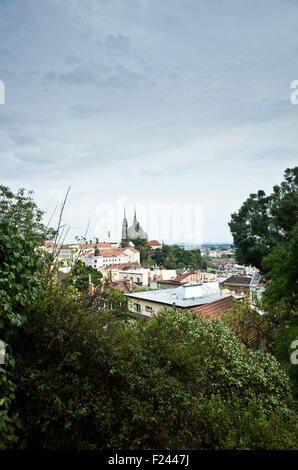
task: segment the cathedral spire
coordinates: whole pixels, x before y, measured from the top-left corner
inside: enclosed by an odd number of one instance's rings
[[[136,212],[136,207],[134,202],[134,217],[133,224],[136,224],[137,223]]]
[[[125,204],[124,206],[124,216],[122,226],[122,233],[121,242],[123,243],[128,241],[128,224],[126,216]]]

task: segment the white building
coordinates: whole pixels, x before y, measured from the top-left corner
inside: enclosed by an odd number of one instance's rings
[[[154,314],[167,307],[174,308],[178,308],[196,311],[195,309],[212,304],[212,306],[216,305],[219,310],[230,308],[233,301],[233,296],[225,293],[219,289],[219,285],[217,281],[212,281],[207,283],[197,282],[190,282],[178,287],[171,289],[166,289],[140,292],[136,292],[129,294],[125,294],[128,299],[128,307],[131,313],[138,316],[149,317]]]
[[[107,266],[119,264],[126,263],[130,262],[129,256],[120,249],[112,249],[108,250],[96,250],[92,253],[87,256],[84,263],[88,266],[92,266],[94,269],[101,270],[105,269]]]
[[[119,280],[121,281],[125,281],[129,280],[138,285],[145,286],[143,287],[148,287],[149,285],[149,281],[150,269],[141,268],[139,269],[123,270],[119,271]]]
[[[128,246],[124,248],[120,248],[119,250],[122,250],[124,254],[128,256],[129,260],[129,262],[134,263],[140,263],[140,253],[138,250],[131,246]]]

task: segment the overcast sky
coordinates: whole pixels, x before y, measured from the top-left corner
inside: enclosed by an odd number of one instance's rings
[[[90,216],[89,235],[107,239],[108,229],[114,238],[120,238],[123,201],[127,203],[128,219],[131,224],[134,200],[140,221],[150,238],[166,239],[171,242],[185,237],[187,223],[181,222],[179,211],[198,216],[202,242],[231,242],[228,224],[230,214],[238,209],[249,194],[260,189],[270,192],[273,185],[281,181],[284,170],[297,164],[298,107],[290,103],[291,82],[298,79],[298,0],[15,0],[0,0],[0,78],[5,84],[5,104],[0,106],[0,182],[14,189],[22,187],[34,190],[36,201],[49,217],[71,184],[71,190],[63,221],[71,226],[67,240],[83,235]],[[176,212],[169,235],[160,232],[160,220],[152,216],[161,203],[164,211]]]

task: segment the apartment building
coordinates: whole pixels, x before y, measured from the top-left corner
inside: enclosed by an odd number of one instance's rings
[[[220,290],[217,281],[211,281],[206,283],[198,282],[190,282],[175,288],[141,292],[136,292],[126,295],[128,299],[128,308],[132,316],[136,317],[149,318],[152,314],[156,314],[165,308],[178,308],[184,310],[191,310],[205,317],[216,316],[220,316],[223,311],[229,308],[233,305],[234,299],[232,295],[226,294]]]

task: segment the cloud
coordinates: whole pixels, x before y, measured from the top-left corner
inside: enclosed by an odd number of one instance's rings
[[[100,51],[106,54],[114,56],[119,57],[127,56],[130,51],[130,39],[127,35],[119,34],[117,35],[110,35],[102,42],[98,41]]]
[[[41,80],[42,88],[48,90],[50,85],[56,84],[60,84],[81,87],[97,86],[98,87],[108,87],[122,89],[134,89],[146,84],[151,86],[155,83],[150,80],[144,74],[134,71],[123,65],[119,65],[111,67],[98,63],[90,63],[90,65],[84,65],[78,60],[75,62],[80,64],[67,71],[60,73],[56,71],[49,71]]]
[[[84,218],[95,200],[116,199],[121,192],[143,204],[149,201],[203,201],[207,208],[208,218],[207,239],[219,240],[228,238],[227,216],[250,192],[280,182],[284,168],[291,165],[297,152],[296,133],[298,108],[290,104],[290,82],[298,78],[296,64],[298,19],[296,2],[273,0],[244,4],[236,0],[187,0],[141,1],[107,0],[47,0],[40,2],[28,0],[11,6],[12,1],[0,2],[1,13],[0,24],[6,42],[2,43],[0,79],[5,80],[7,98],[5,106],[0,105],[0,153],[2,178],[15,185],[35,189],[44,209],[51,208],[51,197],[47,189],[59,191],[73,182],[74,207],[70,212],[76,226]],[[81,193],[88,190],[82,203]]]
[[[126,67],[121,65],[116,68],[115,73],[109,76],[103,81],[102,80],[101,85],[115,88],[119,88],[134,89],[146,84],[150,86],[154,84],[144,75],[130,70]]]
[[[60,74],[58,78],[60,82],[66,83],[66,84],[79,86],[92,85],[96,84],[97,80],[96,75],[92,69],[88,67],[81,66],[77,66],[73,70]]]
[[[10,136],[13,142],[16,146],[36,146],[38,142],[38,141],[35,137],[30,134],[11,134]]]
[[[77,106],[73,106],[70,111],[72,116],[74,117],[83,118],[87,118],[101,114],[106,112],[105,109],[99,106],[78,105]]]

